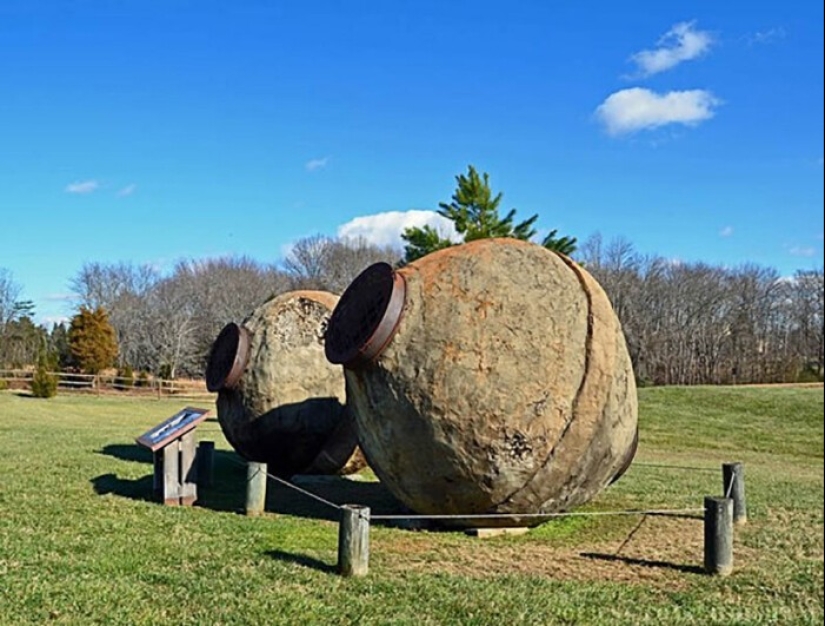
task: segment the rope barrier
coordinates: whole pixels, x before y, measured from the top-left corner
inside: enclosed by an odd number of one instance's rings
[[[409,514],[392,515],[388,514],[371,515],[369,519],[382,521],[419,520],[489,519],[529,519],[538,518],[547,519],[571,517],[592,517],[634,515],[668,515],[705,513],[705,507],[700,508],[662,509],[611,511],[540,513],[523,513],[519,514],[497,513],[425,515]],[[343,506],[335,503],[270,473],[266,472],[267,477],[310,498],[336,510],[343,510]],[[647,464],[641,464],[646,467],[664,467],[672,469],[710,471],[710,468],[694,468],[690,467]],[[727,488],[726,497],[730,497],[733,486],[734,473]],[[235,463],[244,467],[244,463],[231,459]],[[247,479],[250,480],[262,470],[259,469],[257,473]]]
[[[301,488],[290,482],[274,475],[268,472],[265,472],[266,476],[311,498],[316,500],[321,503],[331,507],[337,510],[342,510],[341,506],[313,493]],[[248,464],[230,458],[230,461],[240,466],[246,467]],[[253,475],[247,478],[247,483],[249,482],[263,470],[259,468]]]
[[[343,507],[324,498],[308,491],[292,483],[267,472],[267,476],[272,479],[303,494],[337,510],[341,510]]]
[[[718,472],[718,468],[699,467],[681,466],[676,466],[661,464],[642,463],[636,462],[631,465],[631,468],[636,467],[642,467],[659,468],[680,470],[695,471]]]
[[[505,513],[434,515],[371,515],[372,520],[408,520],[418,519],[423,520],[430,519],[434,520],[447,519],[512,519],[535,518],[590,517],[628,515],[659,515],[704,513],[705,508],[687,508],[683,509],[665,509],[643,510],[609,511],[574,512],[509,514]]]

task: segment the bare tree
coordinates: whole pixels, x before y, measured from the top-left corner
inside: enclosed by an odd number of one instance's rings
[[[335,242],[331,238],[318,234],[298,240],[292,247],[283,262],[284,269],[290,277],[295,288],[306,289],[326,289],[326,274],[330,264],[330,257]]]
[[[400,249],[389,247],[379,247],[369,243],[363,238],[334,239],[318,235],[299,240],[293,247],[283,263],[286,273],[290,276],[292,289],[316,289],[328,291],[340,295],[357,275],[369,265],[382,261],[395,265],[402,256]]]
[[[400,248],[394,248],[390,246],[380,247],[369,243],[362,238],[336,240],[330,248],[324,275],[324,284],[326,289],[332,293],[341,294],[358,275],[367,267],[378,262],[384,262],[394,265],[400,262],[403,254]]]
[[[803,362],[803,368],[821,377],[825,368],[825,339],[823,333],[825,322],[825,275],[822,268],[817,270],[797,271],[792,281],[788,282],[791,306],[788,317],[788,338],[795,352],[799,354]]]
[[[22,289],[13,279],[11,272],[4,268],[0,268],[0,334],[9,322],[16,318],[18,311],[17,306]]]
[[[141,309],[144,305],[145,300],[161,279],[159,271],[149,264],[139,265],[123,262],[112,264],[86,263],[71,281],[72,290],[78,297],[78,307],[85,307],[91,310],[102,308],[107,312],[109,321],[116,331],[119,350],[119,364],[139,368],[146,367],[140,355],[142,349],[139,334],[144,313]]]

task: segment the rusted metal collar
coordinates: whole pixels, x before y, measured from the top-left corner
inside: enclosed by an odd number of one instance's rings
[[[206,381],[207,389],[212,392],[234,388],[239,381],[248,361],[249,355],[249,334],[247,329],[235,323],[229,323],[221,331],[212,346],[206,370]]]
[[[334,364],[340,364],[349,369],[357,369],[373,361],[382,353],[393,337],[401,320],[406,297],[406,282],[401,274],[393,270],[391,265],[381,262],[369,266],[356,277],[342,295],[330,318],[325,335],[325,352],[327,360]]]

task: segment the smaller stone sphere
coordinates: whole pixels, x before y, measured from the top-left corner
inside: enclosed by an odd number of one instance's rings
[[[219,392],[216,403],[219,423],[226,438],[236,451],[247,460],[267,463],[269,472],[282,477],[298,474],[349,474],[361,469],[367,464],[359,449],[354,419],[346,404],[345,379],[341,367],[330,364],[324,357],[324,333],[329,316],[339,299],[335,295],[320,291],[293,291],[273,297],[254,310],[240,325],[231,322],[220,332],[211,349],[206,375],[207,389]]]

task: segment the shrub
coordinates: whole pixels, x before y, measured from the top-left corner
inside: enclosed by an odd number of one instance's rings
[[[162,380],[166,381],[172,378],[172,366],[168,364],[164,364],[160,366],[158,371],[158,375]]]
[[[31,384],[31,390],[34,397],[43,398],[50,398],[56,395],[58,383],[57,377],[48,371],[45,364],[41,362],[38,366],[33,376]]]
[[[115,389],[123,390],[131,388],[135,386],[135,379],[133,369],[127,365],[117,372],[117,382],[115,385]]]
[[[801,383],[810,383],[823,382],[823,377],[821,373],[815,371],[813,367],[808,366],[799,372],[796,382]]]

